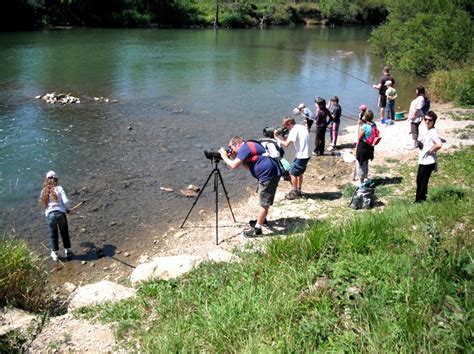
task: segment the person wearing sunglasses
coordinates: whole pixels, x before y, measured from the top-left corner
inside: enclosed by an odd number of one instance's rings
[[[423,142],[417,140],[417,145],[420,150],[419,155],[419,163],[416,182],[417,185],[415,203],[419,203],[425,201],[427,197],[428,187],[428,183],[431,176],[432,172],[437,170],[437,151],[442,148],[442,141],[435,128],[435,124],[438,116],[433,111],[429,111],[424,117],[425,124],[428,130]]]

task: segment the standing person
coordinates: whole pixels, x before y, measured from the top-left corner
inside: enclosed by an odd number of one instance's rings
[[[67,219],[66,214],[70,212],[69,204],[69,200],[63,188],[58,183],[59,176],[53,171],[49,171],[46,175],[40,197],[39,202],[44,209],[44,213],[47,219],[48,231],[50,242],[51,256],[54,261],[58,261],[58,252],[59,248],[58,241],[58,228],[61,235],[66,259],[70,259],[72,255]]]
[[[290,117],[285,117],[283,120],[283,126],[287,128],[289,131],[287,138],[282,139],[280,138],[277,130],[275,130],[274,135],[278,142],[285,147],[287,147],[293,143],[296,151],[295,158],[289,172],[290,174],[292,189],[284,198],[291,200],[301,198],[302,194],[301,190],[303,181],[303,176],[310,158],[309,151],[309,133],[305,126],[296,123],[294,118]]]
[[[315,148],[314,149],[313,154],[318,155],[316,156],[324,155],[325,139],[326,130],[328,123],[328,118],[330,119],[332,118],[330,113],[326,106],[326,102],[325,99],[319,97],[315,100],[317,108],[317,112],[315,116],[316,128]]]
[[[304,118],[304,123],[307,128],[308,132],[309,132],[314,121],[313,118],[313,113],[307,108],[306,107],[304,103],[302,103],[298,105],[298,109],[300,113]]]
[[[396,89],[392,87],[392,81],[389,80],[385,82],[386,88],[386,92],[385,92],[387,100],[387,119],[391,120],[393,122],[395,119],[395,101],[397,97],[397,93]]]
[[[332,118],[329,124],[330,124],[331,147],[331,150],[335,150],[336,148],[339,127],[341,118],[342,110],[341,106],[339,104],[339,100],[338,96],[331,97],[329,110],[330,111]]]
[[[253,237],[262,235],[262,225],[267,223],[266,217],[268,214],[269,208],[273,203],[277,187],[280,179],[281,173],[279,166],[271,157],[265,156],[266,150],[262,145],[256,142],[246,142],[242,137],[236,136],[230,140],[229,147],[232,152],[229,156],[224,148],[218,149],[223,160],[232,170],[240,166],[249,170],[253,177],[257,179],[259,183],[258,189],[260,208],[256,220],[249,220],[250,228],[244,231],[244,237]]]
[[[419,85],[416,89],[416,98],[411,101],[408,116],[408,120],[410,123],[411,132],[413,143],[411,148],[414,149],[418,147],[418,144],[419,126],[424,116],[423,109],[425,102],[425,89],[423,85]]]
[[[365,117],[365,122],[359,129],[358,139],[356,149],[356,159],[357,163],[356,168],[357,174],[359,178],[360,185],[362,185],[368,176],[368,160],[373,160],[374,156],[374,146],[368,144],[366,141],[371,135],[372,127],[376,125],[373,121],[374,114],[371,110],[367,110]]]
[[[437,166],[437,156],[436,152],[442,148],[442,139],[439,137],[435,128],[435,124],[437,119],[437,115],[433,111],[429,111],[424,117],[424,121],[428,130],[423,142],[418,142],[418,147],[420,148],[419,157],[419,163],[417,177],[416,181],[417,185],[415,203],[419,203],[426,200],[428,189],[428,183],[432,172],[436,170]]]
[[[385,86],[386,81],[391,81],[393,86],[395,85],[395,80],[390,74],[390,69],[387,65],[383,69],[383,74],[381,78],[379,83],[373,85],[373,88],[379,90],[378,102],[378,106],[380,109],[380,120],[383,120],[385,115],[385,108],[387,104],[387,98],[385,94],[386,88],[386,84]]]

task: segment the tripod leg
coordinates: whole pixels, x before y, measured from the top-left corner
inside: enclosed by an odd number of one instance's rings
[[[230,203],[230,199],[229,199],[227,191],[224,184],[223,178],[221,174],[219,169],[217,169],[217,173],[219,177],[220,181],[224,191],[226,199],[227,199],[228,205],[231,212],[232,218],[233,216],[233,221],[236,222],[236,220]]]
[[[216,245],[218,245],[218,180],[218,173],[215,173],[214,176],[214,181],[215,201],[215,231],[216,241]],[[219,172],[218,168],[217,171],[218,172]]]
[[[192,211],[194,207],[197,203],[206,186],[209,181],[211,177],[218,169],[216,168],[214,168],[209,175],[206,181],[203,186],[198,195],[194,201],[191,208],[190,209],[183,222],[180,227],[181,228],[183,228],[184,225]]]

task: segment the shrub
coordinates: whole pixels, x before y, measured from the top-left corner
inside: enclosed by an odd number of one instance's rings
[[[37,256],[30,251],[24,241],[8,238],[4,238],[0,240],[0,306],[11,305],[29,311],[40,311],[46,309],[50,301],[46,291],[47,285],[47,274],[41,264]]]
[[[474,106],[474,67],[471,67],[468,71],[467,75],[463,76],[463,78],[457,86],[455,102],[462,106]]]

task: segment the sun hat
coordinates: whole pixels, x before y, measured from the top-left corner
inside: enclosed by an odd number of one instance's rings
[[[298,106],[298,110],[299,109],[305,108],[305,104],[304,103],[300,103]]]
[[[47,171],[46,178],[54,178],[56,179],[60,177],[53,171],[49,171],[48,173]]]
[[[363,111],[367,110],[367,105],[363,104],[361,106],[360,104],[359,110]]]

